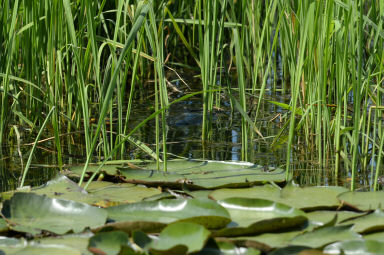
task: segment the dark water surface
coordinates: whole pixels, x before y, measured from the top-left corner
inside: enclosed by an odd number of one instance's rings
[[[202,143],[201,139],[202,111],[202,97],[197,97],[172,105],[168,112],[167,119],[167,146],[170,159],[175,156],[196,159],[225,160],[237,161],[241,160],[241,116],[236,110],[232,112],[229,100],[223,95],[221,107],[212,113],[212,131],[210,140]],[[261,111],[256,123],[266,140],[262,140],[256,135],[249,142],[249,149],[247,153],[247,161],[260,165],[286,168],[286,143],[272,146],[273,139],[280,131],[289,115],[287,111],[266,101],[271,100],[289,104],[290,95],[278,92],[273,93],[268,89],[260,107]],[[316,154],[302,142],[294,145],[293,152],[291,156],[291,168],[294,172],[294,178],[297,183],[304,185],[340,185],[350,187],[348,176],[342,168],[339,180],[333,178],[334,162],[332,157],[320,165]],[[0,191],[16,189],[21,172],[28,158],[32,141],[24,141],[27,132],[21,134],[21,145],[20,150],[23,156],[21,161],[17,148],[16,137],[10,138],[11,144],[3,145],[3,150],[7,156],[1,156],[0,165]],[[52,178],[58,171],[56,155],[53,139],[39,143],[34,155],[33,162],[28,174],[26,185],[40,185]],[[62,136],[62,147],[64,168],[85,162],[85,148],[82,132],[75,132]],[[153,100],[145,100],[140,103],[135,104],[131,114],[131,126],[134,127],[153,112]],[[150,121],[133,136],[154,149],[155,136],[154,121]],[[139,149],[131,146],[126,151],[125,159],[145,158],[148,156]],[[170,95],[171,101],[193,91],[183,88],[179,92],[175,92]],[[359,188],[369,187],[367,176],[361,175],[359,182]],[[248,98],[250,103],[248,107],[250,115],[255,110],[257,99]],[[43,138],[48,138],[53,135],[45,134]],[[98,157],[96,152],[94,161],[98,162]],[[269,87],[271,88],[273,81],[269,81]],[[173,81],[175,85],[179,85],[178,81]],[[199,90],[199,83],[194,90]]]

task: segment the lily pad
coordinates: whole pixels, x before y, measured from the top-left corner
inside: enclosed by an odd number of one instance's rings
[[[312,249],[306,246],[289,246],[287,247],[279,248],[270,253],[270,255],[298,255],[296,254],[303,255],[322,255],[323,253],[319,251],[315,250]]]
[[[274,186],[270,185],[264,185],[260,186],[257,186],[249,188],[237,189],[218,189],[213,191],[208,195],[212,198],[216,200],[222,200],[228,198],[235,197],[254,198],[265,199],[274,200],[278,198],[280,194],[280,189]]]
[[[0,233],[3,232],[7,231],[8,229],[7,222],[2,218],[0,218]]]
[[[352,219],[348,219],[342,222],[344,224],[354,224],[354,231],[358,232],[359,233],[368,233],[372,232],[383,231],[384,229],[384,212],[380,209],[376,210],[372,213],[358,217]]]
[[[364,239],[366,240],[370,240],[383,241],[384,239],[384,232],[376,232],[378,233],[373,233],[364,235]]]
[[[47,237],[40,239],[34,241],[38,244],[39,244],[47,246],[62,245],[74,248],[75,249],[80,251],[82,255],[89,255],[93,254],[89,251],[88,250],[87,246],[88,248],[89,239],[93,236],[93,232],[85,232],[87,233],[75,234],[71,234],[59,236],[51,237]]]
[[[82,255],[81,251],[71,247],[63,245],[53,245],[33,244],[29,244],[24,247],[20,248],[21,247],[1,247],[0,249],[4,251],[6,255],[7,254],[28,255],[56,254],[54,255]]]
[[[338,198],[342,203],[347,205],[353,208],[363,211],[374,210],[382,208],[384,208],[384,192],[380,191],[381,192],[346,192],[339,195]]]
[[[159,232],[167,226],[167,224],[158,222],[148,221],[119,221],[117,222],[112,222],[96,228],[93,228],[92,231],[96,233],[100,232],[113,231],[123,231],[129,234],[131,234],[135,231],[139,231],[139,230],[146,233],[157,233]]]
[[[340,204],[336,196],[341,193],[347,191],[347,189],[340,187],[335,186],[321,187],[300,187],[290,184],[292,185],[288,185],[281,190],[280,196],[278,201],[282,203],[288,204],[296,208],[299,208],[306,211],[310,211],[324,209],[339,208]]]
[[[22,247],[26,246],[27,242],[25,240],[21,238],[19,239],[10,237],[0,236],[0,248],[2,247],[13,246],[17,246]]]
[[[350,240],[348,241],[344,241],[331,244],[325,247],[323,251],[328,254],[335,254],[355,255],[378,254],[384,254],[384,242],[381,242],[373,240]]]
[[[119,254],[120,251],[122,246],[125,246],[129,244],[128,236],[125,232],[119,231],[114,231],[110,232],[102,232],[97,234],[89,239],[89,244],[88,249],[91,251],[96,251],[99,253],[103,252],[105,254],[112,255]]]
[[[168,225],[160,234],[158,240],[154,242],[150,245],[150,249],[153,254],[166,254],[173,255],[171,254],[180,255],[200,251],[204,246],[210,236],[210,232],[201,225],[187,222],[180,222]]]
[[[316,224],[319,226],[330,226],[331,221],[337,216],[337,221],[334,223],[339,223],[346,220],[347,219],[353,218],[364,215],[365,214],[351,211],[331,211],[325,210],[323,211],[322,210],[318,211],[308,212],[307,215],[309,219],[312,223]]]
[[[306,214],[302,211],[286,205],[263,199],[237,198],[229,198],[227,199],[218,201],[218,203],[228,210],[231,216],[232,222],[225,228],[214,233],[215,236],[234,236],[256,234],[279,231],[300,226],[307,221]]]
[[[289,245],[290,240],[291,240],[295,237],[303,233],[304,232],[300,230],[298,231],[292,231],[276,233],[266,233],[254,236],[240,237],[236,237],[236,240],[251,241],[255,241],[275,248],[284,247],[288,245]]]
[[[219,228],[224,226],[230,222],[229,215],[225,209],[214,201],[207,199],[164,199],[159,201],[147,201],[131,204],[121,205],[107,208],[108,214],[108,218],[115,221],[148,222],[157,222],[166,224],[181,220],[202,224],[208,228]]]
[[[339,207],[340,203],[337,199],[337,195],[347,190],[341,187],[306,187],[302,188],[291,184],[285,187],[281,190],[271,185],[267,185],[242,189],[222,189],[213,191],[209,196],[217,200],[233,197],[260,198],[267,199],[286,204],[288,204],[293,207],[308,211],[312,211],[322,209],[331,209]]]
[[[218,242],[212,241],[208,241],[207,245],[199,252],[194,254],[197,255],[234,255],[232,254],[241,255],[260,255],[261,251],[257,249],[250,247],[239,247],[234,244],[229,242],[219,241]]]
[[[58,234],[64,234],[70,231],[77,233],[82,231],[87,227],[93,227],[105,224],[107,213],[104,209],[94,207],[89,205],[68,200],[58,199],[54,199],[30,193],[16,193],[10,200],[5,201],[2,211],[3,215],[16,225],[11,226],[13,230],[32,233],[35,234],[43,230],[49,231]]]
[[[32,189],[34,193],[47,196],[53,198],[69,199],[70,200],[91,204],[103,207],[125,203],[131,203],[140,201],[147,197],[151,197],[162,192],[157,189],[125,183],[119,183],[117,184],[109,182],[95,181],[90,184],[87,191],[86,191],[65,176],[60,175],[40,187]]]
[[[138,166],[134,168],[131,166],[124,167],[123,165],[107,165],[102,167],[102,171],[110,175],[117,175],[125,177],[125,182],[137,184],[143,184],[149,186],[167,186],[175,188],[180,188],[184,186],[195,189],[209,189],[229,187],[248,187],[257,184],[261,184],[269,181],[273,181],[279,183],[285,182],[285,170],[281,169],[276,169],[266,172],[262,166],[255,165],[251,163],[242,162],[209,161],[189,160],[174,160],[168,162],[167,172],[163,171],[157,171],[155,163]],[[78,166],[71,168],[71,171],[80,174],[83,169]],[[91,173],[96,170],[99,166],[91,166],[86,170]]]
[[[328,244],[336,241],[351,240],[357,240],[363,238],[359,234],[355,233],[352,229],[354,225],[348,225],[344,226],[336,226],[321,228],[314,231],[305,233],[294,238],[292,240],[290,243],[292,245],[299,245],[311,247],[316,248],[322,247]]]

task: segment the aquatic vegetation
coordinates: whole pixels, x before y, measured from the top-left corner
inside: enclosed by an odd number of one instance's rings
[[[227,113],[233,126],[240,127],[232,137],[240,137],[240,160],[256,161],[255,150],[281,151],[279,155],[285,158],[286,179],[302,174],[293,168],[298,151],[305,150],[321,168],[332,164],[332,178],[339,180],[341,176],[351,176],[350,188],[355,189],[358,182],[376,190],[380,188],[379,178],[382,174],[383,136],[382,120],[383,48],[383,4],[377,0],[361,1],[341,0],[321,1],[285,1],[281,0],[253,1],[220,0],[216,1],[95,1],[55,1],[43,4],[38,1],[3,1],[0,13],[1,25],[0,36],[1,46],[4,50],[0,52],[0,155],[13,156],[11,146],[16,131],[18,141],[34,141],[32,150],[18,147],[24,176],[18,185],[23,186],[39,142],[48,141],[46,147],[53,152],[59,169],[67,163],[65,154],[70,154],[74,142],[84,144],[85,165],[79,183],[82,184],[89,164],[101,160],[132,158],[132,151],[138,147],[148,156],[157,159],[157,168],[166,170],[169,146],[169,107],[178,100],[195,97],[201,101],[201,141],[204,159],[216,159],[207,146],[212,139],[216,121],[215,112],[229,106]],[[267,104],[273,104],[273,115],[281,114],[282,128],[276,132],[264,134],[263,108]],[[146,123],[153,125],[151,138],[140,136],[137,131],[145,124],[135,120],[134,107],[147,103]],[[180,73],[181,68],[201,80],[200,84],[190,87],[187,75]],[[275,95],[289,95],[289,101],[277,102]],[[168,71],[177,77],[174,81],[167,76]],[[22,160],[28,157],[25,167]]]
[[[0,251],[9,254],[39,254],[52,252],[67,254],[119,254],[131,254],[223,254],[237,252],[236,254],[277,254],[307,250],[313,252],[321,251],[332,254],[380,254],[384,252],[383,234],[384,226],[384,215],[381,205],[384,195],[382,191],[370,192],[353,192],[341,187],[300,187],[292,183],[276,185],[268,176],[274,173],[264,173],[266,184],[240,188],[240,181],[234,182],[230,188],[221,188],[220,172],[243,166],[227,162],[210,162],[206,165],[201,162],[169,161],[169,168],[182,173],[193,172],[203,180],[208,169],[219,172],[216,178],[212,178],[210,187],[198,186],[188,182],[172,189],[172,180],[156,182],[156,189],[129,183],[133,175],[142,178],[137,172],[156,168],[156,162],[129,162],[106,166],[98,178],[113,180],[119,183],[102,180],[92,182],[87,191],[65,176],[60,176],[44,185],[21,191],[12,191],[1,193],[2,203],[0,226]],[[77,172],[81,173],[81,165],[66,173],[76,180]],[[259,174],[258,169],[250,166],[248,170]],[[132,169],[133,165],[143,167],[143,169]],[[133,172],[127,175],[119,171]],[[219,169],[217,165],[222,165],[224,169]]]

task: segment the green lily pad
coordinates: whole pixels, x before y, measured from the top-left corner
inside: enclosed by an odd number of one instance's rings
[[[89,251],[88,252],[88,247],[89,239],[93,236],[93,232],[86,232],[88,233],[76,234],[71,234],[59,236],[51,237],[47,237],[36,240],[34,241],[37,243],[42,245],[49,246],[62,245],[74,248],[75,249],[80,251],[82,255],[89,255],[93,254]]]
[[[344,226],[338,226],[326,227],[315,230],[316,231],[309,232],[299,235],[291,240],[290,245],[299,245],[306,246],[314,248],[318,248],[337,241],[350,240],[357,240],[363,238],[359,234],[355,233],[352,229],[354,225],[348,225]]]
[[[323,211],[322,210],[318,211],[308,212],[307,215],[308,219],[313,223],[318,225],[319,226],[330,226],[331,221],[337,216],[337,221],[334,223],[339,223],[346,220],[346,219],[358,217],[363,215],[363,213],[361,213],[350,211],[329,211],[327,210]]]
[[[22,247],[26,246],[27,242],[22,238],[19,239],[10,237],[0,236],[0,250],[3,246],[4,247],[10,246],[17,247],[15,246]]]
[[[229,215],[225,209],[214,201],[207,199],[165,199],[158,201],[147,201],[131,204],[121,205],[107,208],[109,219],[117,221],[146,222],[157,222],[166,224],[181,220],[202,224],[208,228],[219,228],[224,226],[230,222]]]
[[[86,191],[65,176],[60,175],[48,182],[44,185],[33,189],[33,192],[40,195],[45,195],[52,198],[58,198],[71,200],[79,202],[97,205],[103,207],[124,203],[131,203],[140,201],[147,197],[162,193],[157,189],[134,185],[135,184],[122,183],[114,184],[116,183],[95,181],[90,184],[87,191]]]
[[[218,201],[218,203],[228,210],[231,216],[232,222],[225,228],[214,233],[215,236],[234,236],[265,233],[270,232],[281,231],[285,229],[292,228],[300,226],[307,221],[306,214],[302,211],[286,205],[263,199],[237,198],[230,198]]]
[[[299,230],[301,231],[292,231],[277,233],[266,233],[254,236],[240,237],[236,237],[235,240],[252,241],[256,241],[256,242],[264,244],[270,247],[278,248],[287,246],[293,238],[303,233],[303,231]]]
[[[138,231],[134,231],[132,234],[132,239],[134,243],[138,246],[143,249],[147,247],[152,241],[152,239],[142,231],[140,230]]]
[[[274,186],[270,185],[264,185],[260,186],[257,186],[249,188],[237,189],[219,189],[212,191],[208,196],[216,200],[222,200],[228,198],[235,197],[254,198],[265,199],[274,200],[279,197],[280,193],[280,189]]]
[[[347,205],[353,208],[363,211],[374,210],[379,209],[384,207],[384,192],[380,191],[381,192],[346,192],[339,195],[338,198],[342,203]]]
[[[278,202],[291,205],[293,207],[308,211],[324,209],[333,209],[339,207],[340,203],[337,199],[337,195],[347,190],[341,187],[306,187],[302,188],[291,184],[285,187],[281,190],[271,185],[267,185],[243,189],[222,189],[213,191],[209,196],[217,200],[233,197],[259,198],[272,200]]]
[[[155,254],[180,255],[200,251],[204,246],[210,236],[210,232],[201,225],[188,222],[180,222],[168,225],[160,234],[158,240],[149,245],[151,253]]]
[[[162,192],[162,193],[154,195],[150,197],[144,198],[143,201],[156,201],[164,199],[173,199],[174,197],[174,196],[167,192]]]
[[[6,221],[2,218],[0,218],[0,233],[3,232],[7,231],[8,230],[8,226]]]
[[[384,242],[381,242],[373,240],[350,240],[348,241],[336,242],[325,247],[323,251],[328,254],[335,254],[355,255],[378,254],[384,254]]]
[[[98,251],[98,253],[102,252],[105,254],[112,255],[119,254],[120,251],[122,246],[128,245],[129,241],[128,235],[124,232],[120,231],[115,231],[111,232],[102,232],[97,234],[89,239],[89,244],[88,249],[91,251]]]
[[[82,255],[81,251],[71,247],[63,245],[52,245],[34,244],[30,244],[23,247],[0,247],[1,250],[5,252],[5,254],[29,255],[40,255],[44,254],[65,255]]]
[[[18,231],[36,234],[43,230],[49,231],[58,234],[64,234],[70,231],[77,233],[82,231],[87,227],[93,227],[101,225],[105,223],[107,217],[107,213],[104,209],[98,208],[85,204],[67,200],[57,199],[52,199],[44,196],[40,196],[32,193],[17,193],[9,200],[5,201],[2,211],[3,215],[13,223],[12,229]]]
[[[364,239],[369,240],[383,241],[384,239],[384,232],[379,232],[375,233],[367,234],[364,235]]]
[[[206,245],[200,252],[194,254],[197,255],[234,255],[232,254],[241,255],[260,255],[261,251],[257,249],[250,247],[239,247],[237,246],[233,243],[221,241],[216,242],[212,240],[210,240]]]
[[[347,191],[347,189],[340,187],[335,186],[321,187],[305,187],[301,188],[294,185],[288,185],[281,190],[279,202],[283,203],[288,204],[296,208],[299,208],[306,211],[310,211],[323,209],[338,208],[340,204],[336,196],[341,193]]]
[[[195,189],[210,189],[228,187],[246,187],[271,181],[279,183],[285,182],[285,170],[281,169],[275,169],[268,172],[265,172],[263,167],[245,162],[204,161],[194,160],[174,160],[168,162],[167,172],[156,170],[156,164],[154,163],[138,166],[133,168],[129,164],[126,168],[122,165],[107,165],[102,167],[102,171],[110,175],[116,175],[123,176],[126,182],[137,184],[143,184],[149,186],[167,186],[175,188],[180,188],[184,186]],[[71,168],[71,171],[79,175],[83,169],[78,166]],[[91,166],[86,170],[90,173],[96,170],[99,166]],[[140,166],[143,169],[138,169]]]
[[[287,247],[279,248],[270,253],[270,255],[294,255],[301,254],[316,255],[323,254],[323,253],[316,250],[314,250],[306,246],[289,246]]]
[[[167,226],[167,224],[158,222],[148,221],[120,221],[116,222],[108,223],[102,226],[95,228],[91,230],[96,233],[100,232],[113,231],[123,231],[129,234],[131,234],[135,231],[139,231],[139,230],[146,233],[157,233],[159,232]]]
[[[366,233],[382,231],[384,230],[384,212],[380,209],[376,210],[372,213],[358,217],[350,219],[348,219],[342,222],[344,224],[354,224],[354,231],[358,232],[359,233]]]

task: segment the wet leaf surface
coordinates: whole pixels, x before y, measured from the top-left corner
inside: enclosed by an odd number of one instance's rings
[[[244,198],[228,198],[217,202],[229,211],[232,221],[226,228],[216,231],[214,236],[234,236],[245,235],[269,232],[274,232],[280,230],[297,227],[305,223],[307,220],[306,214],[302,211],[286,205],[269,200]]]
[[[93,251],[100,251],[104,253],[104,254],[113,255],[118,255],[121,250],[122,246],[124,246],[128,245],[129,241],[129,237],[128,236],[125,232],[119,231],[112,231],[110,232],[102,232],[95,235],[89,239],[89,241],[88,250]]]
[[[160,234],[158,240],[149,245],[150,249],[153,254],[170,254],[180,255],[200,251],[204,246],[210,236],[210,232],[201,225],[187,222],[179,222],[172,224],[168,225]]]
[[[346,191],[346,189],[341,187],[306,187],[302,188],[295,185],[290,184],[280,190],[272,185],[267,185],[249,188],[239,189],[222,189],[214,191],[209,196],[217,200],[233,197],[262,198],[271,200],[289,205],[293,207],[308,211],[323,209],[336,208],[340,206],[337,196],[339,194]]]
[[[339,195],[338,198],[341,202],[347,205],[362,211],[374,210],[378,209],[383,208],[384,204],[384,192],[380,191],[381,192],[346,192]]]
[[[36,234],[43,230],[49,231],[58,234],[64,234],[70,231],[77,233],[82,231],[87,227],[93,227],[105,224],[107,213],[104,209],[97,208],[89,205],[68,200],[58,199],[53,199],[43,196],[37,195],[33,193],[16,193],[10,200],[5,201],[2,211],[2,213],[6,218],[12,222],[12,229],[18,231]]]
[[[44,195],[53,198],[67,199],[84,203],[92,204],[103,207],[106,207],[123,203],[132,203],[141,201],[145,198],[153,196],[161,193],[160,189],[152,188],[125,183],[115,183],[99,181],[92,182],[89,186],[87,192],[75,183],[66,177],[61,175],[50,181],[46,184],[40,187],[34,188],[32,191],[37,194]]]
[[[8,230],[7,222],[4,220],[6,219],[0,218],[0,233],[3,232],[9,231]]]
[[[351,240],[358,240],[362,238],[361,236],[353,231],[353,225],[348,225],[344,226],[340,226],[328,227],[323,228],[310,232],[299,235],[291,240],[289,244],[295,245],[299,245],[306,246],[314,248],[319,248],[336,241]]]
[[[86,233],[76,234],[71,234],[59,236],[47,237],[36,240],[30,242],[33,242],[44,245],[48,246],[51,245],[62,245],[66,246],[71,247],[78,250],[84,255],[91,255],[92,253],[88,250],[88,246],[89,240],[93,235],[93,233],[91,232],[84,232]]]
[[[337,249],[346,249],[346,254],[352,254],[353,249],[361,254],[381,252],[384,229],[383,211],[371,209],[380,206],[381,194],[362,192],[358,193],[346,192],[344,188],[332,187],[311,187],[301,188],[291,184],[283,188],[268,184],[260,186],[237,188],[240,182],[229,188],[207,190],[208,187],[222,187],[220,174],[213,178],[216,184],[199,186],[188,182],[179,183],[178,189],[173,189],[160,180],[159,187],[154,188],[127,183],[114,183],[103,181],[94,181],[86,191],[64,176],[59,176],[45,185],[22,192],[9,192],[2,198],[9,197],[3,204],[2,212],[5,218],[0,218],[0,233],[12,236],[0,238],[0,254],[142,254],[149,250],[151,254],[250,254],[323,254],[321,249],[327,245],[326,251],[338,253]],[[235,165],[221,162],[177,161],[169,168],[177,171],[176,175],[200,176],[204,178],[210,175],[205,165],[222,166],[224,170],[218,172],[232,171]],[[109,165],[108,171],[115,171],[120,175],[124,172],[149,171],[137,167]],[[249,165],[240,165],[241,171],[256,171]],[[147,162],[139,167],[154,167]],[[28,242],[21,237],[36,237]],[[353,209],[358,209],[365,212],[357,212]],[[156,175],[165,173],[155,171]],[[74,232],[80,234],[65,234]],[[89,227],[92,232],[85,230]]]
[[[230,222],[229,215],[225,209],[214,201],[207,199],[165,199],[158,201],[146,201],[133,204],[129,204],[112,207],[107,208],[108,214],[108,218],[115,221],[136,221],[143,222],[148,221],[168,224],[179,220],[192,222],[201,224],[209,228],[219,228],[224,226]]]
[[[382,231],[384,230],[384,212],[381,210],[377,209],[372,213],[343,221],[342,224],[354,224],[354,231],[365,234],[366,233]]]
[[[266,172],[262,166],[246,163],[215,161],[183,160],[174,160],[168,162],[167,172],[161,170],[157,171],[155,163],[140,165],[134,168],[130,165],[107,165],[102,167],[102,171],[113,176],[123,176],[125,182],[137,184],[142,184],[150,186],[165,186],[175,188],[182,188],[184,185],[194,189],[209,189],[229,187],[248,187],[255,184],[262,184],[269,181],[273,181],[277,183],[281,183],[285,182],[285,171],[282,169],[276,169]],[[71,167],[71,171],[77,174],[81,174],[82,166]],[[88,168],[87,171],[92,173],[99,167],[95,165]]]
[[[355,255],[378,254],[384,254],[384,242],[382,242],[371,240],[349,240],[347,241],[337,242],[329,245],[324,248],[324,252],[328,254],[335,254]]]

